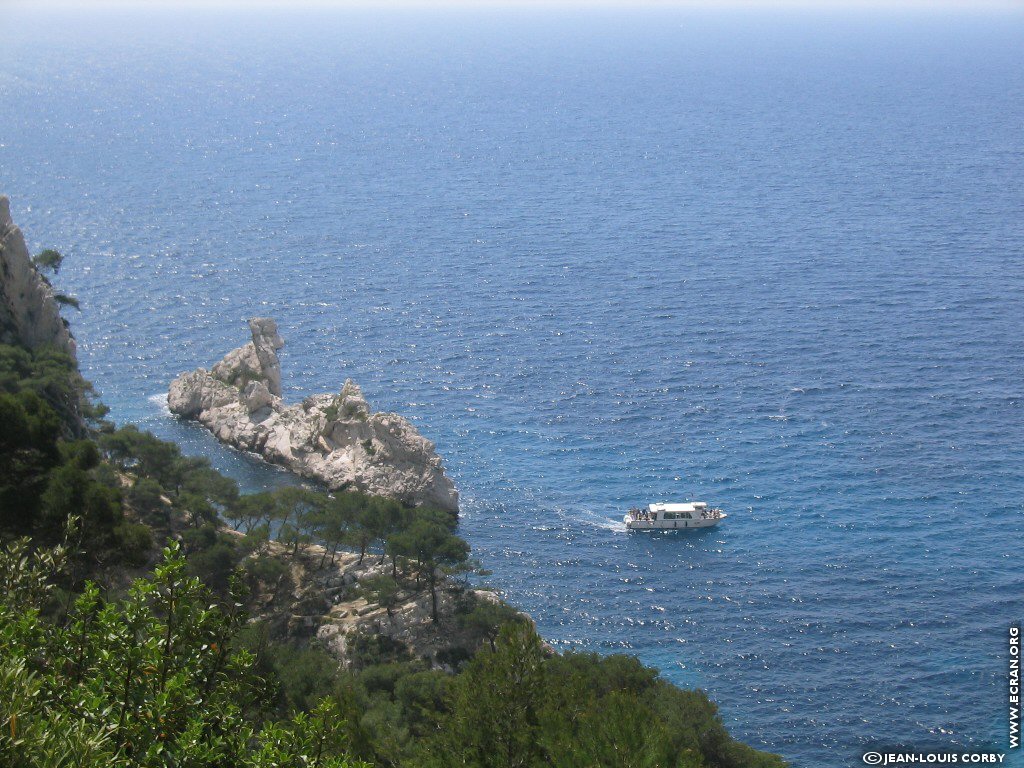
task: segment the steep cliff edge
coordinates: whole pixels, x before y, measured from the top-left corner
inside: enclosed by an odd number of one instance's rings
[[[21,231],[11,220],[9,200],[6,196],[0,196],[0,343],[24,346],[32,350],[47,346],[53,346],[75,357],[76,349],[74,340],[60,313],[52,288],[34,266]]]
[[[228,354],[210,370],[201,368],[178,377],[169,385],[168,404],[172,413],[200,422],[224,443],[258,454],[301,475],[318,480],[333,490],[348,489],[395,498],[407,504],[430,506],[454,512],[458,511],[458,494],[431,442],[419,434],[412,424],[398,414],[373,412],[358,386],[348,379],[339,394],[313,395],[299,404],[286,405],[281,398],[281,372],[277,351],[284,345],[272,318],[254,318],[249,321],[252,341]]]

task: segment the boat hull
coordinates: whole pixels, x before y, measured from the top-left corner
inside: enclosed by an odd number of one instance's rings
[[[708,528],[716,526],[720,521],[728,516],[724,513],[715,518],[688,520],[684,519],[664,520],[651,520],[633,519],[628,515],[622,519],[628,530],[679,530]]]

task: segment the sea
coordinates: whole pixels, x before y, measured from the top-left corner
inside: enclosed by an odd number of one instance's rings
[[[281,351],[286,399],[339,389],[350,376],[377,409],[401,412],[435,443],[462,495],[461,532],[490,572],[485,581],[534,618],[542,635],[559,650],[633,654],[678,685],[706,689],[735,737],[783,755],[797,768],[859,766],[865,750],[1007,754],[1001,765],[1024,765],[1008,744],[1009,631],[1024,615],[1024,15],[1018,10],[737,10],[593,8],[62,11],[0,6],[0,187],[34,251],[53,246],[67,257],[54,283],[82,302],[72,321],[82,367],[119,423],[133,422],[206,457],[251,490],[292,481],[169,416],[163,399],[170,380],[248,341],[247,317],[274,316],[288,345]],[[629,534],[620,520],[631,505],[703,499],[728,511],[723,525],[701,533]]]

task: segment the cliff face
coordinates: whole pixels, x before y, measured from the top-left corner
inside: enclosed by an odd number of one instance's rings
[[[52,289],[35,268],[21,232],[11,219],[8,197],[0,196],[0,343],[19,345],[32,349],[53,345],[75,358],[75,342],[61,316]]]
[[[255,318],[248,321],[253,341],[231,352],[210,370],[201,368],[178,377],[171,383],[167,401],[171,411],[184,418],[198,420],[224,443],[256,453],[299,474],[322,482],[333,490],[351,489],[394,498],[409,504],[430,506],[454,512],[458,511],[458,494],[431,442],[421,436],[407,420],[397,414],[373,412],[356,384],[348,380],[339,394],[313,395],[300,404],[286,405],[281,398],[281,371],[276,351],[284,345],[271,318]]]

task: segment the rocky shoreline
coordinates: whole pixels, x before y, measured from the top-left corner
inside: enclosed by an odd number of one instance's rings
[[[458,494],[432,442],[421,436],[409,421],[396,413],[373,412],[357,384],[348,379],[338,394],[315,394],[294,405],[283,403],[280,364],[277,353],[284,343],[272,318],[254,318],[248,321],[252,340],[227,355],[209,370],[202,368],[180,375],[170,385],[167,402],[171,412],[182,418],[198,421],[223,443],[255,453],[302,476],[321,482],[332,490],[353,490],[394,498],[409,505],[434,507],[454,513],[458,512]]]

